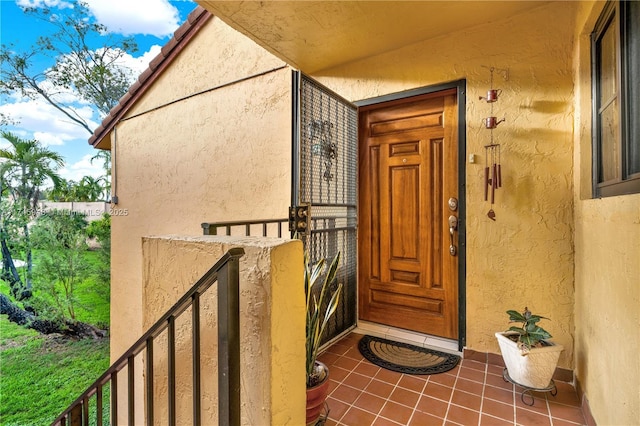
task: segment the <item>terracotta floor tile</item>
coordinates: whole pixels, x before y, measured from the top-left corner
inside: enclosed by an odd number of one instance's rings
[[[582,412],[580,408],[572,406],[550,402],[549,403],[549,409],[552,417],[573,422],[576,423],[585,424],[586,422]]]
[[[389,400],[412,408],[413,409],[416,405],[420,397],[420,394],[416,392],[397,387],[393,391],[391,395],[389,396]]]
[[[364,390],[369,383],[370,383],[373,378],[366,376],[353,372],[344,379],[342,383],[358,389]]]
[[[341,382],[350,374],[350,370],[348,369],[341,368],[337,366],[332,366],[329,370],[329,375],[330,379],[335,381],[337,382]]]
[[[326,352],[333,353],[339,356],[341,356],[348,351],[351,347],[350,345],[342,343],[343,342],[339,342],[329,347]]]
[[[399,381],[402,376],[402,373],[400,373],[384,369],[380,369],[376,374],[375,378],[378,380],[389,383],[393,385],[396,385]]]
[[[515,399],[516,407],[540,413],[544,413],[548,414],[547,402],[543,395],[541,398],[539,394],[533,396],[533,405],[530,405],[532,400],[530,395],[526,394],[524,396],[524,403],[522,397],[522,393],[521,389],[517,387],[515,393]]]
[[[442,425],[444,421],[442,418],[436,417],[429,414],[417,411],[413,415],[409,422],[409,426],[431,426]]]
[[[484,387],[482,383],[476,382],[468,379],[458,378],[458,380],[456,381],[454,389],[459,390],[481,396],[483,392]]]
[[[417,392],[422,392],[426,384],[426,379],[419,377],[407,375],[403,375],[397,385],[397,386]]]
[[[443,419],[445,418],[449,403],[438,399],[433,398],[429,396],[423,395],[418,403],[416,409],[421,412]]]
[[[370,426],[396,426],[401,425],[401,424],[385,418],[381,417],[377,417],[373,424]]]
[[[553,426],[582,426],[587,424],[586,422],[584,423],[579,423],[567,421],[561,419],[555,418],[552,419],[553,423]]]
[[[502,377],[502,376],[491,375],[487,375],[486,378],[486,384],[492,386],[499,387],[499,388],[512,390],[514,386],[514,385],[510,383],[505,381]]]
[[[454,390],[453,395],[451,399],[451,403],[477,411],[479,411],[481,406],[481,396],[457,390]]]
[[[327,397],[327,403],[329,407],[329,418],[338,421],[344,414],[350,406],[339,400],[332,397]]]
[[[350,371],[354,369],[359,363],[359,361],[353,359],[345,356],[343,356],[333,362],[333,366],[337,366],[346,369]]]
[[[490,386],[485,386],[484,391],[484,397],[488,398],[505,403],[510,404],[512,407],[514,403],[514,394],[512,390],[508,390]]]
[[[364,359],[359,350],[357,347],[356,347],[348,350],[344,355],[350,358],[360,361]]]
[[[487,366],[487,364],[486,363],[470,360],[464,360],[464,359],[460,362],[462,362],[461,366],[466,368],[470,368],[478,370],[484,372]]]
[[[354,371],[360,374],[374,378],[377,373],[380,369],[380,367],[374,365],[367,361],[363,361],[357,366],[356,367]]]
[[[546,426],[551,424],[549,416],[544,414],[531,411],[519,408],[516,408],[516,423],[519,425],[525,425]]]
[[[440,385],[435,383],[428,383],[423,392],[424,396],[425,395],[431,396],[438,399],[442,400],[446,402],[449,402],[453,389],[449,387]]]
[[[547,399],[551,402],[555,402],[576,407],[580,407],[581,403],[579,398],[575,389],[571,384],[567,383],[560,382],[556,382],[557,392],[556,397],[549,395]]]
[[[487,367],[487,373],[490,374],[497,375],[501,377],[503,373],[504,367],[491,364],[488,364]]]
[[[456,376],[448,374],[436,374],[429,376],[428,382],[431,383],[436,383],[450,387],[453,387],[456,381]]]
[[[355,401],[354,405],[366,411],[376,414],[378,414],[384,405],[386,400],[382,398],[375,395],[365,392],[360,395],[360,397]]]
[[[332,380],[330,380],[328,394],[329,395],[338,387],[340,383]]]
[[[586,423],[575,388],[569,383],[555,382],[559,392],[555,397],[543,392],[533,392],[534,406],[525,405],[521,399],[522,387],[513,385],[503,380],[501,367],[476,360],[464,360],[450,372],[421,376],[408,375],[385,370],[361,358],[357,346],[360,336],[353,334],[343,339],[338,346],[330,348],[319,358],[331,366],[330,380],[329,418],[325,424],[329,426],[443,426],[478,426],[546,426],[578,426]]]
[[[387,401],[379,414],[379,415],[383,417],[397,422],[401,424],[406,425],[410,418],[413,413],[413,409],[399,404],[392,401]]]
[[[329,395],[337,400],[344,402],[348,404],[352,404],[360,395],[363,391],[341,384]]]
[[[328,352],[326,352],[319,356],[318,355],[318,360],[323,363],[329,367],[331,367],[333,363],[334,362],[340,357],[334,353]]]
[[[509,421],[500,419],[493,417],[490,416],[486,414],[481,414],[480,422],[480,426],[513,426],[513,420]]]
[[[366,392],[376,395],[385,399],[387,399],[393,390],[394,386],[384,382],[374,379],[369,384],[365,389]]]
[[[360,409],[355,407],[351,407],[345,414],[340,421],[340,423],[349,426],[357,426],[368,425],[372,424],[376,417],[376,415]]]
[[[481,383],[484,383],[485,377],[485,372],[470,368],[462,366],[458,375],[459,378],[463,378]]]
[[[493,399],[484,398],[482,402],[482,406],[481,410],[483,414],[487,414],[494,417],[505,420],[509,421],[513,424],[514,416],[514,408],[513,404],[507,404],[493,400]]]
[[[450,405],[446,418],[446,420],[457,423],[461,425],[474,425],[478,424],[480,413],[476,411],[454,405]]]
[[[457,376],[460,368],[461,368],[461,364],[459,362],[454,368],[444,373],[440,373],[443,374],[447,374],[455,376]]]

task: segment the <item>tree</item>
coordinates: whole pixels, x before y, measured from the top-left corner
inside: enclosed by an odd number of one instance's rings
[[[101,284],[97,290],[100,294],[104,296],[107,301],[109,300],[110,282],[110,265],[111,243],[111,218],[109,213],[104,213],[101,219],[91,222],[87,228],[87,237],[96,239],[100,245],[99,252],[99,262],[96,269],[96,273],[99,284]]]
[[[39,216],[32,230],[34,246],[40,249],[39,260],[36,270],[39,285],[52,300],[55,308],[55,318],[76,320],[75,308],[77,304],[75,289],[78,283],[85,278],[89,271],[89,265],[82,254],[87,251],[86,236],[87,222],[84,215],[64,210],[56,210]]]
[[[28,222],[35,217],[38,211],[37,204],[42,186],[49,180],[53,183],[54,187],[58,185],[60,180],[56,170],[64,164],[63,158],[57,153],[45,148],[37,140],[24,140],[11,133],[2,131],[0,135],[10,143],[10,147],[6,149],[0,149],[0,160],[4,160],[2,164],[2,184],[8,189],[12,204],[22,211],[22,228],[27,267],[26,281],[24,286],[19,293],[16,292],[18,299],[31,297],[32,285],[32,273],[33,263]],[[0,238],[7,238],[4,231]],[[21,281],[12,284],[22,286]],[[3,255],[5,241],[0,241],[3,245]],[[7,262],[13,263],[12,259],[7,259]]]
[[[104,197],[104,201],[109,201],[111,193],[111,183],[110,179],[111,173],[111,152],[106,150],[100,150],[91,158],[90,162],[93,164],[94,161],[101,160],[103,163],[104,176],[102,180],[103,185]]]
[[[78,0],[74,6],[74,12],[66,15],[63,19],[49,7],[39,8],[26,8],[25,12],[55,27],[57,31],[52,35],[39,38],[35,46],[24,52],[16,51],[13,45],[1,45],[0,50],[0,60],[3,65],[0,71],[0,91],[9,94],[15,92],[32,99],[41,98],[63,113],[73,122],[92,134],[93,130],[89,125],[61,95],[70,92],[74,93],[81,99],[96,107],[105,116],[126,92],[134,78],[132,71],[119,63],[121,58],[128,52],[137,52],[137,46],[132,38],[118,38],[108,35],[107,28],[100,24],[94,22],[85,3]],[[50,68],[42,72],[34,70],[34,63],[43,56],[55,56],[55,64]],[[99,36],[104,42],[102,48],[93,51],[88,45],[88,40]]]
[[[102,182],[103,178],[95,178],[91,176],[84,176],[76,186],[76,201],[94,202],[99,200],[103,193],[103,189]]]

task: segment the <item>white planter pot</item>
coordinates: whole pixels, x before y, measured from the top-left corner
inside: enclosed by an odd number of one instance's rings
[[[557,365],[560,353],[563,349],[562,345],[551,342],[546,342],[552,345],[538,348],[532,348],[528,353],[524,353],[518,348],[517,343],[505,336],[511,333],[494,333],[498,341],[505,364],[509,375],[513,381],[523,386],[538,389],[548,388]]]

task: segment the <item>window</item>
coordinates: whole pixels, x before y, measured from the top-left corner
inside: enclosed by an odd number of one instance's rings
[[[593,128],[593,168],[594,196],[603,197],[633,193],[640,193],[640,2],[634,1],[608,2],[597,23],[592,36]]]

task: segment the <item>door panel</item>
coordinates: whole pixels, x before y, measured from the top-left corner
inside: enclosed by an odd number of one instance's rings
[[[451,242],[448,219],[450,213],[448,207],[448,198],[457,196],[457,116],[456,93],[452,90],[361,108],[359,128],[360,139],[359,254],[359,314],[361,319],[449,338],[458,338],[458,271],[457,256],[451,255],[449,249]]]

